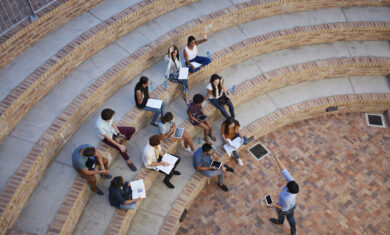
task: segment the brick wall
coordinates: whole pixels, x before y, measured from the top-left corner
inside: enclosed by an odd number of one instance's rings
[[[143,23],[160,15],[169,10],[198,0],[168,0],[160,0],[150,1],[146,0],[110,18],[83,34],[58,52],[37,69],[15,88],[0,103],[0,141],[9,133],[23,116],[45,95],[62,79],[93,54]],[[233,6],[202,17],[172,31],[145,47],[138,52],[153,51],[149,58],[151,62],[159,60],[166,52],[166,46],[174,43],[182,48],[185,42],[184,38],[190,34],[202,35],[207,27],[209,34],[233,26],[264,17],[293,12],[316,9],[334,7],[361,6],[385,6],[390,5],[390,0],[347,0],[343,1],[335,0],[280,0],[266,1],[260,0],[238,4]],[[138,64],[142,71],[152,63]],[[135,52],[132,58],[120,62],[126,64],[130,59],[139,57]],[[163,48],[158,40],[166,42]],[[170,37],[170,41],[165,40]]]

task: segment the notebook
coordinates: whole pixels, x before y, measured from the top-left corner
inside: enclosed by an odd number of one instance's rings
[[[237,150],[242,144],[241,138],[239,137],[237,137],[233,140],[227,139],[227,141],[228,143],[224,145],[224,148],[228,155],[231,156],[232,152]]]
[[[200,67],[202,65],[196,62],[191,62],[192,65],[196,68]]]
[[[174,165],[178,159],[178,158],[172,155],[165,153],[161,161],[169,163],[169,166],[166,166],[158,165],[157,168],[158,169],[163,172],[167,174],[170,174],[174,166]]]
[[[148,107],[157,109],[161,109],[162,104],[162,100],[157,99],[153,99],[149,98],[146,105]]]
[[[138,180],[130,182],[130,184],[132,192],[132,197],[133,199],[142,198],[146,198],[146,192],[144,182],[141,178],[140,180]]]
[[[188,78],[189,68],[187,67],[182,67],[181,69],[180,67],[179,75],[178,79],[183,80],[184,80]]]

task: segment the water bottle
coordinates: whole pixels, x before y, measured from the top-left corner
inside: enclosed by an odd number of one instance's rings
[[[168,81],[164,80],[164,90],[167,90],[167,82]]]
[[[201,139],[202,138],[198,137],[198,144],[201,144]]]
[[[154,83],[150,82],[150,92],[153,92],[154,88],[153,89],[153,84]]]
[[[232,93],[235,93],[235,85],[233,85],[232,88]]]
[[[210,58],[210,53],[211,52],[207,51],[207,58],[211,59]]]

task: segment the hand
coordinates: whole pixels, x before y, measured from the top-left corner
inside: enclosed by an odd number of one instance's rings
[[[195,70],[195,68],[191,63],[190,66],[192,69],[193,70]]]
[[[122,145],[117,146],[120,148],[121,152],[125,152],[126,150],[126,146]]]
[[[218,169],[214,166],[212,166],[211,169],[213,171]]]
[[[127,137],[123,134],[119,133],[118,136],[122,138],[126,138]]]
[[[173,51],[174,47],[172,45],[169,49],[169,53],[170,55]]]
[[[161,162],[161,165],[164,166],[169,166],[170,164],[166,162]]]
[[[245,138],[241,137],[241,142],[244,143],[244,139]]]
[[[101,170],[101,172],[104,176],[105,175],[109,174],[109,171],[104,169],[105,170]]]
[[[206,41],[207,39],[207,35],[206,32],[203,36]]]

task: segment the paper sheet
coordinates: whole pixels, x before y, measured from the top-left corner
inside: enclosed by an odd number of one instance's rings
[[[163,172],[167,174],[169,174],[173,168],[174,166],[174,165],[178,159],[178,158],[169,154],[165,153],[161,161],[169,163],[169,166],[166,166],[158,165],[157,168],[158,169]]]
[[[232,152],[238,149],[242,144],[241,138],[240,137],[236,137],[233,141],[229,139],[227,139],[227,141],[228,143],[224,145],[224,148],[228,155],[231,156]]]
[[[162,104],[162,100],[157,99],[153,99],[149,98],[146,105],[148,107],[157,109],[161,109]]]
[[[146,192],[144,182],[141,178],[140,180],[138,180],[130,182],[130,184],[132,191],[132,197],[133,199],[142,198],[146,198]]]
[[[180,67],[179,75],[178,79],[182,80],[186,80],[188,78],[189,68],[187,67],[182,67],[181,69]]]
[[[202,65],[196,62],[191,62],[192,65],[196,68],[200,67]]]

